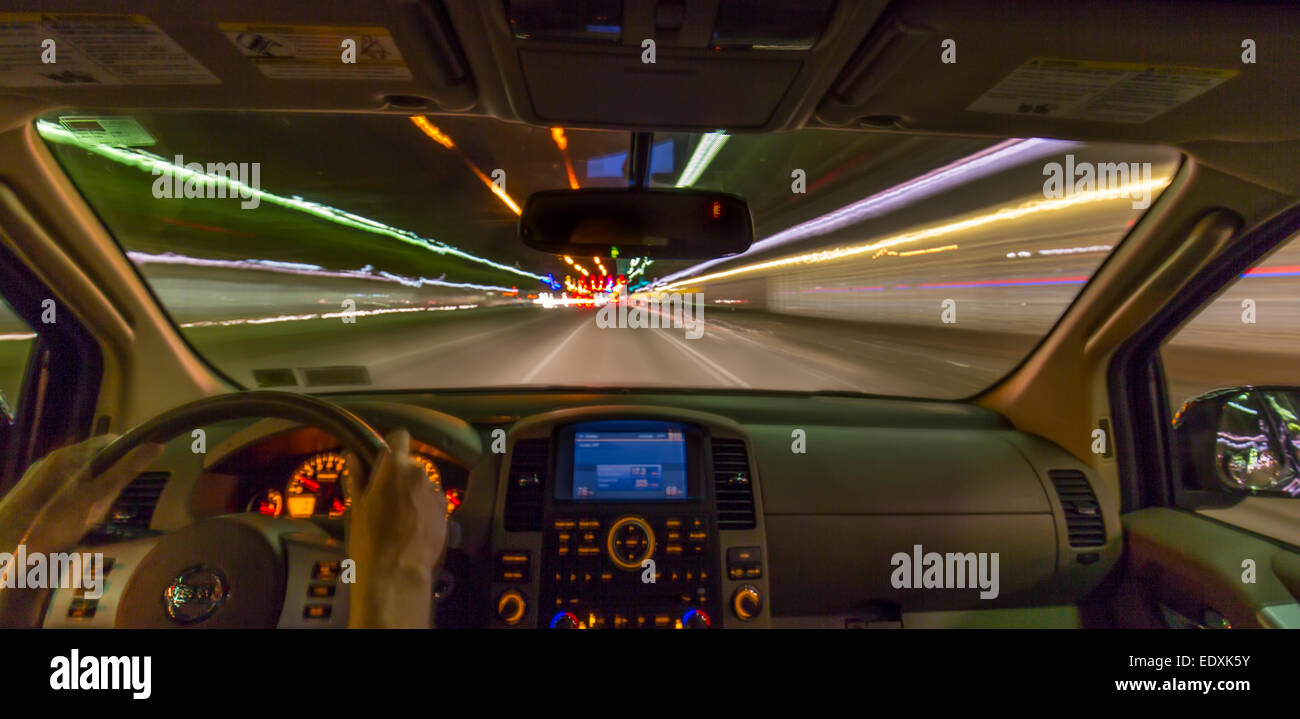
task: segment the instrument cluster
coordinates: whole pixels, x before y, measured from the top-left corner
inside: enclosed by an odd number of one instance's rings
[[[271,516],[285,516],[295,518],[323,517],[340,518],[345,514],[350,503],[345,487],[350,471],[346,457],[338,450],[316,452],[297,460],[287,476],[281,475],[275,483],[257,491],[246,503],[245,510]],[[464,471],[448,461],[420,452],[412,451],[412,459],[423,468],[431,484],[445,494],[448,516],[452,515],[464,499]]]

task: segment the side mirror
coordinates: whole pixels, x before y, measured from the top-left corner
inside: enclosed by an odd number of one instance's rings
[[[1182,470],[1204,479],[1213,478],[1223,487],[1235,494],[1278,496],[1294,498],[1300,495],[1300,388],[1247,386],[1215,390],[1191,399],[1178,411],[1173,420],[1174,435]]]

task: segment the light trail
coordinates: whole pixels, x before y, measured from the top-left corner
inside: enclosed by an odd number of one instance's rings
[[[732,269],[659,285],[660,289],[671,290],[690,285],[697,285],[723,278],[793,265],[805,265],[836,261],[907,243],[931,239],[992,224],[1002,223],[1040,213],[1058,211],[1091,203],[1121,199],[1129,199],[1142,192],[1154,192],[1167,186],[1172,178],[1165,176],[1138,183],[1128,183],[1111,189],[1080,193],[1067,198],[1033,201],[1014,207],[1006,207],[970,218],[920,230],[899,234],[877,241],[800,254],[746,265]]]
[[[542,276],[482,257],[430,238],[337,208],[296,197],[287,197],[255,188],[222,175],[195,171],[143,150],[83,141],[60,126],[39,119],[36,124],[37,131],[45,140],[60,144],[75,145],[92,153],[119,163],[154,175],[167,174],[225,188],[227,197],[256,196],[260,201],[303,213],[350,228],[385,236],[442,255],[448,255],[539,281],[545,281]]]

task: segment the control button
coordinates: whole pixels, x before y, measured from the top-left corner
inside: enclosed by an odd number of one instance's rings
[[[558,533],[557,534],[557,543],[564,544],[570,542],[572,538],[572,532],[563,531]]]
[[[497,616],[505,624],[513,626],[522,621],[526,613],[527,603],[521,592],[515,589],[510,589],[500,595],[497,601]]]
[[[683,552],[683,546],[679,543],[672,543],[665,545],[665,550],[668,556],[680,556]]]
[[[303,619],[321,620],[330,618],[332,611],[332,605],[305,605],[303,612]]]
[[[759,547],[753,546],[747,547],[729,547],[726,554],[728,564],[746,565],[760,563],[761,559]]]
[[[620,614],[615,614],[613,618],[613,627],[616,629],[620,629],[627,628],[630,622],[629,618],[627,616]]]
[[[665,520],[665,525],[667,529],[671,530],[680,528],[682,525],[682,520],[679,518],[669,518]]]
[[[70,603],[67,615],[70,618],[77,618],[88,619],[93,618],[96,612],[98,603],[98,599],[75,598]]]
[[[732,610],[736,617],[742,621],[750,621],[759,615],[762,609],[762,600],[758,589],[752,585],[747,584],[738,588],[732,598]]]
[[[576,629],[580,628],[580,623],[576,615],[571,612],[565,611],[554,614],[549,626],[552,629]]]
[[[495,569],[495,581],[516,583],[528,581],[531,577],[531,556],[528,551],[518,550],[508,550],[497,553],[494,565]]]
[[[596,546],[579,546],[577,552],[578,556],[597,556],[600,552],[600,548]]]
[[[583,544],[595,544],[597,541],[596,533],[593,531],[583,531],[580,535],[580,542]]]
[[[340,569],[340,561],[316,561],[313,566],[312,579],[322,581],[333,581],[337,580]]]
[[[578,529],[588,529],[595,530],[600,528],[600,520],[588,518],[578,520]]]
[[[729,579],[756,579],[762,577],[761,548],[756,546],[748,546],[744,547],[731,547],[726,550],[726,562]]]
[[[686,629],[706,629],[711,627],[711,620],[707,613],[702,610],[692,608],[686,611],[683,615],[681,621],[682,627]]]
[[[308,598],[332,598],[335,594],[335,586],[331,585],[323,585],[313,584],[308,587]]]
[[[612,562],[619,568],[629,571],[642,569],[641,565],[643,560],[653,555],[655,547],[655,539],[653,531],[643,518],[637,516],[629,515],[616,520],[610,528],[607,538],[606,548]]]
[[[571,530],[576,528],[576,522],[572,519],[556,519],[554,522],[554,528],[557,530]]]
[[[654,627],[660,629],[668,628],[672,626],[672,619],[670,615],[666,614],[658,614],[654,616]]]

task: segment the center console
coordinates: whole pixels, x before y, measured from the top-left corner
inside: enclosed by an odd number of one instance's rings
[[[515,628],[704,629],[767,624],[765,560],[758,495],[745,441],[734,429],[686,419],[585,411],[576,417],[567,412],[517,429],[512,436],[493,538],[493,626]]]

